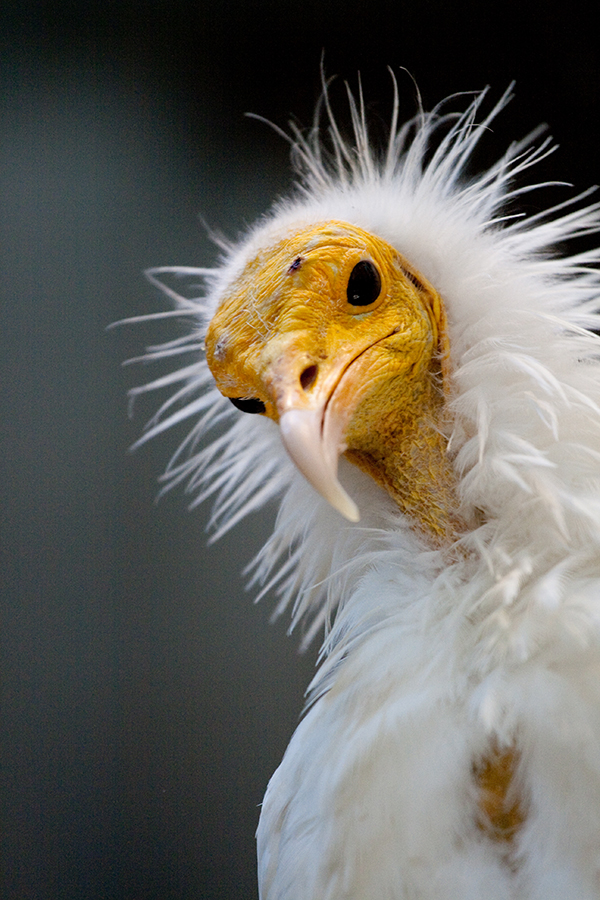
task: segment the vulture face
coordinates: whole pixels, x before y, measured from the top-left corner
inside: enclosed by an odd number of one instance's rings
[[[319,493],[351,521],[359,520],[358,509],[337,480],[337,458],[343,453],[385,488],[419,528],[439,537],[448,533],[452,504],[452,481],[439,424],[443,417],[446,344],[444,309],[438,294],[389,243],[359,228],[343,222],[328,221],[289,233],[251,259],[225,293],[206,336],[207,360],[220,391],[244,412],[263,414],[279,424],[283,441],[294,462]]]

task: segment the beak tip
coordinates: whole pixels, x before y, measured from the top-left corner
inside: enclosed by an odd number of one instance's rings
[[[337,458],[340,447],[328,448],[323,445],[321,431],[321,415],[318,410],[300,409],[290,409],[281,415],[279,424],[284,445],[293,461],[315,490],[347,520],[354,523],[360,521],[360,514],[357,506],[337,480]]]
[[[337,509],[344,518],[353,523],[356,523],[360,521],[360,513],[358,508],[354,502],[346,494],[345,503],[336,504],[335,508]]]

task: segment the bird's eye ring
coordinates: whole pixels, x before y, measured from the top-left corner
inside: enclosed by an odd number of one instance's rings
[[[259,398],[228,398],[233,405],[242,412],[253,414],[257,414],[264,413],[266,409],[265,404]]]
[[[371,261],[367,260],[362,260],[355,265],[349,277],[347,288],[347,299],[349,304],[360,307],[370,305],[376,301],[381,291],[381,278],[377,269]]]

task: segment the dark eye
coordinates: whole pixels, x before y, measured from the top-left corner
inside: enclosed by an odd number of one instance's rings
[[[366,306],[372,304],[379,296],[381,289],[381,279],[377,269],[373,263],[367,260],[362,260],[353,269],[350,275],[347,288],[347,298],[349,303],[354,306]]]
[[[260,399],[254,398],[229,398],[231,402],[235,407],[243,412],[253,414],[264,413],[266,408],[264,403]]]

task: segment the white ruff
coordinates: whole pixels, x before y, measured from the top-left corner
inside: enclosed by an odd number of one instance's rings
[[[195,362],[133,393],[177,384],[179,390],[159,411],[142,440],[189,416],[194,427],[166,470],[166,485],[185,481],[199,500],[215,494],[213,522],[220,534],[273,496],[281,501],[275,532],[254,564],[254,581],[279,591],[279,613],[293,603],[293,624],[305,619],[307,641],[325,625],[322,665],[311,687],[310,706],[267,790],[258,833],[261,900],[591,900],[600,896],[600,341],[585,328],[600,329],[598,251],[555,259],[550,246],[599,229],[599,207],[557,209],[533,218],[502,218],[507,204],[525,190],[514,186],[514,178],[550,151],[547,142],[532,150],[529,139],[513,146],[492,169],[466,182],[463,173],[481,136],[508,98],[477,124],[482,94],[456,119],[445,114],[448,104],[399,128],[395,103],[387,156],[371,150],[361,104],[354,106],[354,146],[342,141],[326,101],[331,158],[322,150],[317,125],[307,138],[296,132],[292,154],[301,178],[293,199],[282,201],[211,270],[158,270],[203,276],[207,285],[206,298],[188,301],[166,290],[195,324],[193,335],[148,352],[149,359],[192,351]],[[273,422],[239,413],[215,389],[201,352],[205,330],[224,290],[250,258],[288,232],[330,218],[347,221],[390,242],[437,288],[450,321],[452,431],[449,450],[456,470],[464,520],[472,525],[451,557],[424,548],[389,498],[362,473],[342,461],[340,479],[361,510],[361,523],[350,525],[318,498],[288,460]],[[516,740],[522,754],[517,778],[527,809],[526,821],[515,839],[512,866],[475,825],[472,761],[485,754],[493,737],[502,745]],[[226,422],[230,427],[201,451],[197,447],[211,425]]]

